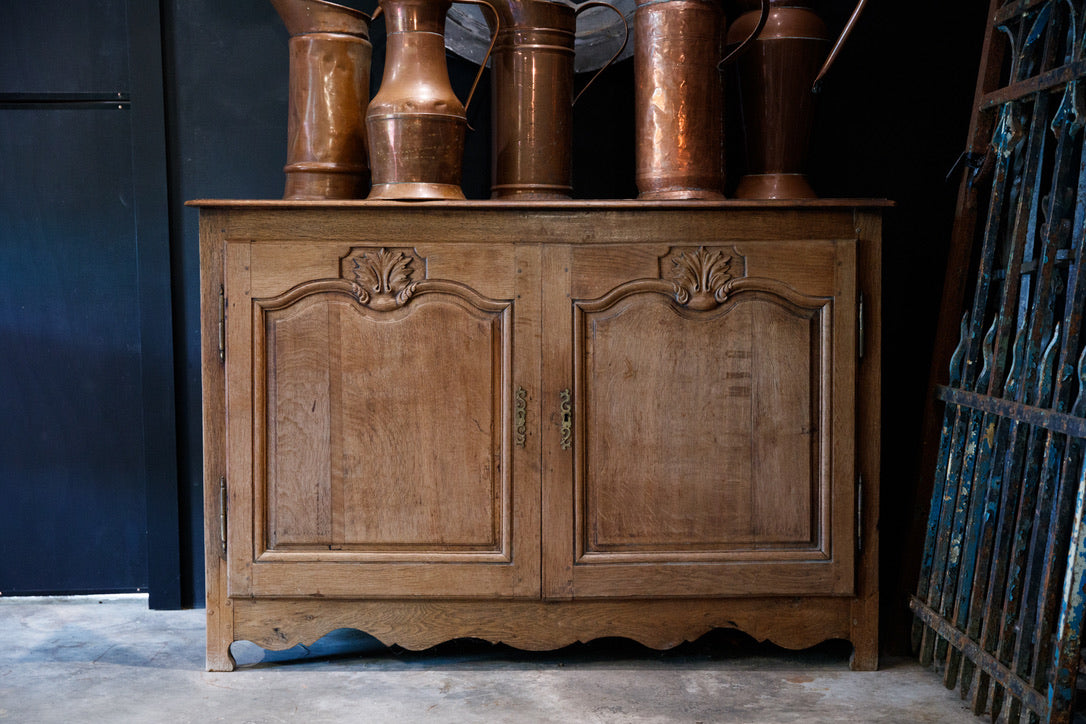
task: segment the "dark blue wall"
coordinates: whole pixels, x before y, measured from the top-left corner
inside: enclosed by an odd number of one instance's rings
[[[0,595],[154,590],[152,603],[176,606],[178,599],[172,340],[165,188],[165,157],[157,5],[137,0],[100,0],[77,3],[53,1],[0,4],[0,352],[0,425]],[[150,31],[129,43],[131,24]]]
[[[171,256],[174,279],[174,345],[177,367],[181,573],[186,589],[185,603],[203,604],[202,465],[200,382],[198,212],[183,203],[197,198],[276,198],[282,194],[286,138],[287,35],[271,4],[262,0],[176,0],[163,5],[166,105],[169,154]]]

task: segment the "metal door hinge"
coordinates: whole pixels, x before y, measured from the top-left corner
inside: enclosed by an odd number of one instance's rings
[[[864,295],[860,291],[858,302],[858,358],[862,360],[865,350],[865,308]]]
[[[863,552],[863,518],[864,514],[863,491],[863,479],[861,474],[857,479],[856,500],[856,530],[857,552]]]
[[[225,363],[225,347],[226,341],[225,318],[226,304],[225,299],[224,288],[220,284],[219,293],[218,326],[218,350],[220,363]]]
[[[220,482],[219,519],[220,553],[225,559],[227,548],[227,507],[228,501],[227,488],[225,476],[220,476]]]

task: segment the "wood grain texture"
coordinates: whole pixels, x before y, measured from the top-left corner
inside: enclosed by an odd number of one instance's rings
[[[488,298],[472,285],[514,293],[516,274],[537,285],[538,270],[515,265],[509,249],[436,248],[436,264],[409,248],[332,243],[313,245],[257,244],[244,237],[226,242],[229,409],[253,408],[230,418],[232,507],[230,513],[231,595],[391,595],[426,594],[477,596],[538,594],[538,542],[538,472],[514,484],[511,413],[515,372],[513,345],[516,325],[530,331],[539,321],[515,315],[515,299]],[[529,338],[523,346],[524,354],[534,349]],[[279,292],[263,298],[256,289]]]
[[[555,535],[542,536],[542,596],[547,599],[558,600],[572,597],[572,546],[575,532],[572,482],[568,474],[572,457],[572,450],[562,448],[560,430],[560,395],[565,391],[572,394],[573,376],[572,370],[573,348],[572,322],[569,318],[569,292],[572,249],[568,246],[541,248],[543,278],[549,280],[549,286],[540,288],[542,307],[542,333],[548,341],[542,348],[541,367],[541,393],[543,402],[541,446],[542,472],[542,518],[549,530],[561,532]],[[555,320],[571,332],[566,334],[544,334],[556,324]],[[573,431],[577,436],[582,426],[577,411],[573,409]]]
[[[676,241],[687,242],[775,241],[854,238],[854,210],[863,203],[821,201],[815,203],[738,202],[645,204],[633,202],[580,202],[525,204],[494,202],[453,203],[439,202],[412,205],[406,215],[404,204],[365,202],[343,203],[291,203],[279,201],[236,201],[206,202],[208,208],[229,208],[223,231],[228,238],[245,238],[260,242],[356,240],[384,244],[415,244],[427,239],[427,229],[439,230],[442,243],[471,244],[484,239],[561,245],[575,240],[578,245],[627,243],[631,230],[636,230],[640,241],[670,244]],[[886,202],[871,202],[872,207],[886,206]]]
[[[498,464],[501,454],[501,399],[495,399],[494,385],[509,373],[503,367],[503,338],[508,336],[508,315],[501,310],[480,310],[443,295],[420,297],[409,313],[391,324],[385,314],[366,315],[347,296],[322,294],[265,314],[266,337],[257,341],[275,362],[267,365],[267,437],[275,446],[268,454],[268,508],[283,507],[288,511],[268,521],[269,548],[280,549],[286,544],[361,549],[444,547],[465,550],[499,550],[502,531],[499,513],[510,486],[503,483]],[[306,535],[289,534],[297,516],[309,521]],[[462,471],[455,490],[449,489],[448,471]]]
[[[277,650],[311,643],[330,631],[345,627],[364,631],[387,645],[396,645],[419,651],[451,639],[471,637],[528,650],[548,650],[610,636],[628,637],[654,649],[666,649],[693,640],[715,628],[737,628],[757,639],[793,649],[807,648],[829,638],[848,638],[848,604],[846,599],[813,600],[766,598],[719,600],[646,600],[589,602],[394,600],[309,601],[287,600],[240,600],[235,603],[236,632],[240,640],[249,640],[263,647]]]
[[[204,546],[205,558],[206,648],[206,668],[210,671],[231,671],[236,665],[228,649],[234,639],[232,601],[227,597],[226,564],[221,547],[219,518],[221,510],[220,479],[226,473],[225,448],[225,385],[224,372],[219,353],[220,290],[223,283],[223,240],[219,224],[221,212],[209,211],[201,214],[200,223],[201,255],[201,369],[203,392],[204,509],[205,513]]]
[[[341,397],[340,381],[333,392],[331,370],[338,367],[338,336],[334,343],[331,335],[338,332],[338,309],[311,299],[295,307],[267,316],[266,343],[271,361],[264,373],[267,377],[265,422],[269,447],[266,466],[268,546],[273,549],[293,545],[328,545],[342,540],[342,534],[333,537],[333,479],[332,450],[333,427],[341,436],[339,421],[333,422],[332,399]],[[337,476],[337,486],[342,485],[341,476]]]
[[[850,665],[853,670],[871,671],[877,669],[879,652],[879,514],[881,459],[882,277],[881,213],[859,209],[856,215],[856,235],[859,240],[858,257],[858,286],[864,297],[864,332],[863,355],[857,369],[855,460],[857,472],[864,482],[862,500],[858,508],[860,525],[857,535],[860,541],[856,567],[856,594],[852,601],[851,625],[849,638],[856,649]]]
[[[539,650],[604,636],[628,636],[660,649],[726,626],[793,648],[845,637],[856,644],[855,668],[877,666],[878,305],[879,202],[668,204],[610,203],[440,203],[436,204],[212,202],[202,208],[204,297],[207,529],[217,531],[218,475],[228,476],[228,559],[208,556],[208,668],[230,669],[229,642],[244,639],[279,649],[347,625],[412,649],[467,635]],[[226,374],[209,339],[218,282],[226,278]],[[857,296],[862,288],[868,307],[864,362],[858,367]],[[563,443],[563,392],[569,390],[569,440]],[[856,472],[868,482],[857,517]],[[515,399],[522,400],[523,422],[514,422]]]
[[[679,315],[668,297],[652,294],[632,297],[613,307],[592,312],[583,305],[583,395],[578,398],[586,421],[584,485],[585,551],[646,550],[714,550],[732,547],[817,546],[811,510],[819,476],[811,446],[819,425],[811,410],[819,395],[819,330],[812,317],[820,310],[789,309],[755,295],[710,312]]]
[[[855,337],[855,246],[851,241],[772,244],[576,247],[571,254],[571,292],[563,310],[556,290],[548,337],[557,339],[573,326],[573,395],[578,434],[571,461],[575,547],[570,567],[574,597],[686,595],[847,594],[853,591],[852,557],[854,488],[852,438]],[[785,252],[812,263],[783,265],[785,279],[748,276],[749,268],[771,271]],[[544,518],[544,530],[563,530],[566,524]]]
[[[249,595],[252,590],[251,561],[253,557],[254,530],[261,531],[264,521],[254,519],[264,511],[265,498],[263,489],[253,485],[254,469],[264,458],[265,439],[255,435],[253,375],[254,368],[262,369],[265,362],[258,356],[255,360],[252,342],[251,281],[250,245],[233,243],[228,239],[224,245],[223,258],[225,285],[225,347],[226,425],[227,537],[227,592],[228,596]]]

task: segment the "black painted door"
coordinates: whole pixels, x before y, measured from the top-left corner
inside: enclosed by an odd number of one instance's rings
[[[178,605],[177,510],[168,233],[158,5],[149,0],[48,0],[0,5],[0,501],[0,595],[149,591],[154,608]]]

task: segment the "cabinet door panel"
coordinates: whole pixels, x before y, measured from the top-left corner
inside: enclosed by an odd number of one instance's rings
[[[659,254],[655,276],[646,276],[644,259],[636,262],[623,282],[607,288],[617,273],[598,274],[601,258],[622,264],[612,250],[573,249],[568,266],[573,297],[565,302],[569,321],[548,328],[572,330],[567,369],[572,385],[576,440],[566,455],[567,482],[552,486],[555,492],[565,487],[570,505],[551,505],[546,531],[572,530],[572,550],[565,551],[567,581],[553,575],[544,588],[552,596],[760,595],[806,593],[849,594],[853,587],[853,431],[855,327],[855,243],[794,243],[750,244],[725,248],[674,247]],[[807,255],[810,265],[791,265],[782,279],[747,274],[750,267],[771,272],[774,259]],[[558,556],[561,543],[546,547]]]
[[[820,426],[816,413],[820,389],[819,321],[825,308],[791,308],[762,293],[747,293],[709,313],[677,311],[667,296],[653,293],[632,295],[610,309],[590,311],[582,304],[584,351],[577,357],[584,382],[579,400],[586,424],[583,478],[584,555],[607,552],[744,550],[753,546],[810,549],[818,545],[818,521],[812,520],[812,499],[818,495],[819,472],[812,469],[811,440]]]
[[[532,315],[515,316],[513,300],[488,298],[457,280],[427,278],[426,261],[409,249],[353,248],[341,261],[339,278],[306,279],[304,273],[281,295],[254,298],[247,290],[265,288],[260,279],[265,263],[282,283],[284,265],[267,249],[251,256],[247,242],[227,254],[227,296],[230,302],[227,374],[230,431],[252,443],[229,446],[252,451],[230,460],[230,595],[525,595],[538,593],[538,477],[517,475],[511,420],[515,326],[532,328]],[[252,420],[239,423],[251,398]]]
[[[476,550],[501,554],[500,517],[501,479],[492,462],[499,459],[500,397],[494,394],[495,373],[502,370],[502,328],[508,325],[508,305],[490,312],[459,303],[461,299],[440,294],[421,295],[407,314],[368,313],[342,292],[317,292],[283,309],[264,309],[264,338],[258,333],[256,347],[266,349],[272,363],[265,366],[268,439],[268,543],[270,551],[315,546],[360,550]],[[459,471],[456,495],[445,489],[445,471]]]

